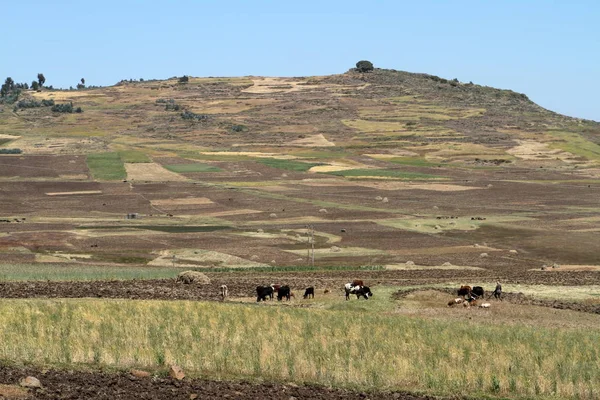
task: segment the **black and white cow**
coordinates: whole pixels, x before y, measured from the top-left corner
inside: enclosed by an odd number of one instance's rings
[[[365,286],[354,286],[350,283],[346,283],[344,287],[346,299],[348,301],[351,294],[356,294],[358,300],[361,296],[368,300],[369,298],[373,296],[372,292],[371,292],[369,287]]]

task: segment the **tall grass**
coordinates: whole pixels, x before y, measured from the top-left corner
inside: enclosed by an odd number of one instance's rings
[[[87,265],[65,264],[46,264],[42,263],[30,264],[0,264],[0,281],[30,281],[34,280],[67,281],[115,280],[144,279],[155,279],[174,278],[179,271],[173,270],[173,268],[149,267],[114,267]]]
[[[439,394],[465,393],[478,396],[580,398],[597,398],[600,394],[600,349],[600,332],[587,330],[538,329],[510,326],[478,326],[468,323],[454,323],[359,311],[359,301],[340,302],[339,311],[235,304],[149,301],[41,300],[8,300],[0,303],[0,358],[40,364],[96,364],[120,367],[159,368],[170,363],[178,363],[191,376],[226,378],[234,377],[321,383],[326,385],[380,389],[392,388],[424,391]],[[366,309],[370,303],[363,301],[360,305]]]

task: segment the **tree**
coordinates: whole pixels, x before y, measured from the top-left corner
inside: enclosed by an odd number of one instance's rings
[[[85,79],[83,78],[81,78],[81,84],[84,85],[85,85]]]
[[[178,82],[181,83],[187,83],[189,81],[189,77],[186,75],[182,76],[184,77],[179,78]]]
[[[11,77],[7,77],[4,84],[1,86],[0,91],[0,97],[5,97],[16,88],[13,80]]]
[[[46,80],[43,74],[42,73],[38,73],[37,77],[38,79],[39,87],[41,88],[44,84]]]
[[[36,81],[32,81],[31,85],[31,89],[37,91],[39,88],[39,83]]]
[[[360,72],[364,73],[365,72],[369,72],[373,70],[374,68],[373,64],[369,61],[365,60],[362,60],[356,63],[356,69]]]

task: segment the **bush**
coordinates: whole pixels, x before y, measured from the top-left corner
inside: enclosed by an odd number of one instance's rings
[[[47,107],[54,106],[55,104],[53,99],[47,100],[45,99],[40,102],[35,100],[22,100],[17,103],[17,108],[23,109],[30,108]]]
[[[166,104],[165,109],[167,111],[179,111],[183,108],[180,105],[173,102],[170,102]]]
[[[365,60],[362,60],[356,63],[356,68],[360,73],[368,72],[372,71],[374,68],[373,64],[369,61]]]
[[[182,113],[181,112],[181,117],[186,120],[190,120],[205,121],[209,119],[208,115],[201,114],[197,114],[187,110]]]
[[[65,103],[63,104],[55,104],[52,108],[51,110],[54,112],[63,113],[73,113],[73,107],[72,103]]]
[[[76,113],[82,113],[83,111],[81,107],[77,107],[75,110]]]
[[[243,125],[234,125],[231,127],[231,131],[236,132],[242,132],[248,129],[247,128],[247,127]]]
[[[179,83],[188,83],[189,81],[189,77],[185,75],[181,77],[178,80]]]
[[[0,154],[21,154],[22,152],[22,150],[18,148],[14,148],[12,149],[0,149]]]

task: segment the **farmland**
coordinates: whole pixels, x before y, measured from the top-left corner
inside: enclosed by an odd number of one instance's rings
[[[166,369],[174,363],[186,370],[182,398],[218,387],[250,397],[267,384],[290,396],[353,398],[366,391],[370,398],[423,398],[428,395],[503,398],[597,398],[600,367],[597,349],[600,308],[599,123],[562,116],[539,107],[518,93],[476,85],[443,83],[423,74],[377,69],[368,75],[350,71],[340,75],[293,78],[191,78],[185,85],[175,80],[121,82],[115,86],[74,91],[48,90],[24,92],[25,98],[70,101],[84,113],[53,115],[49,109],[0,110],[0,148],[21,148],[22,154],[0,154],[0,334],[0,384],[12,385],[10,376],[29,369],[51,382],[69,381],[63,371],[77,370],[71,390],[82,391],[76,379],[129,381],[129,369],[144,369],[167,386]],[[490,310],[447,308],[459,285],[481,285],[489,292],[498,280],[504,285],[505,302],[492,301]],[[256,303],[256,285],[289,284],[296,296],[289,302]],[[340,288],[352,279],[363,279],[374,293],[373,299],[344,301]],[[185,285],[174,281],[179,272],[190,269],[204,272],[212,283]],[[177,105],[196,116],[188,120],[165,105]],[[317,289],[314,301],[301,298],[305,286]],[[228,285],[230,297],[222,302],[219,286]],[[130,381],[145,387],[159,381]]]

